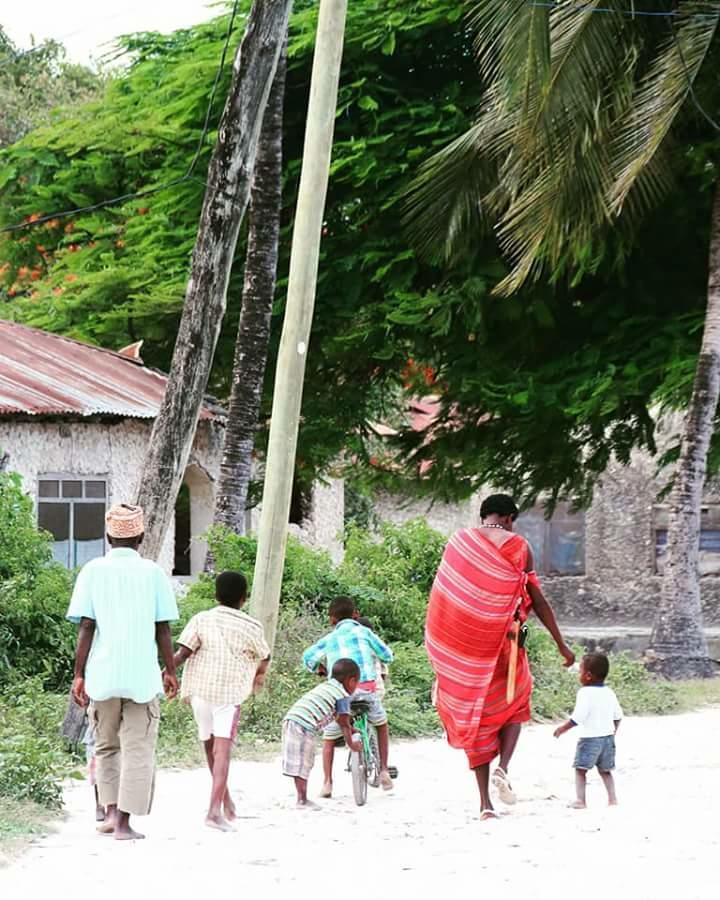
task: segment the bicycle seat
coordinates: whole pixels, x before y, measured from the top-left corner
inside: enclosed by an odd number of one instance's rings
[[[357,715],[366,714],[370,711],[370,705],[368,701],[362,700],[351,701],[351,712]]]

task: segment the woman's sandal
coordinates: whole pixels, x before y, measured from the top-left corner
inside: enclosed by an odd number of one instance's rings
[[[498,767],[492,775],[492,783],[496,790],[501,801],[507,805],[513,805],[517,803],[517,798],[513,791],[506,772],[502,768]]]
[[[499,813],[492,809],[486,809],[481,811],[480,817],[480,821],[485,821],[499,819],[500,817]]]

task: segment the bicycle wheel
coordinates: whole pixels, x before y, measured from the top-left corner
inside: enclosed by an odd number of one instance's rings
[[[364,751],[351,751],[350,764],[352,779],[354,799],[358,806],[364,806],[367,800],[367,769],[365,763]]]
[[[377,732],[374,726],[370,725],[368,731],[370,750],[370,758],[368,762],[367,778],[371,787],[376,788],[380,786],[380,773],[381,769],[379,747]]]

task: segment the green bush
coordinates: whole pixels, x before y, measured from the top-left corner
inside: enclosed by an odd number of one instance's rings
[[[70,573],[52,560],[51,537],[36,528],[31,499],[22,492],[19,476],[0,473],[0,687],[4,684],[12,671],[29,676],[40,675],[48,688],[55,689],[65,686],[71,674],[75,637],[73,626],[64,619],[73,583]]]
[[[344,560],[338,571],[348,593],[355,598],[362,613],[372,619],[374,627],[387,641],[421,643],[423,639],[424,623],[428,597],[446,542],[443,536],[429,527],[425,521],[418,519],[399,526],[384,523],[377,534],[352,528],[347,531]]]
[[[42,677],[22,678],[15,676],[10,679],[0,699],[0,796],[16,801],[31,800],[47,808],[60,808],[62,801],[60,780],[68,771],[72,761],[59,734],[59,724],[64,714],[67,697],[43,691]]]
[[[362,614],[371,618],[376,629],[387,641],[422,642],[427,601],[437,567],[445,545],[445,538],[420,519],[399,526],[384,524],[377,533],[350,528],[346,535],[345,560],[336,568],[327,553],[308,548],[295,539],[289,538],[281,592],[281,608],[302,611],[315,610],[325,615],[329,602],[335,597],[348,594],[355,599]],[[232,569],[243,572],[250,582],[254,568],[257,546],[255,537],[241,537],[226,529],[217,527],[210,530],[208,540],[217,570]],[[190,590],[185,608],[188,613],[211,606],[213,595],[212,578],[204,575]]]
[[[281,592],[281,605],[285,608],[304,610],[315,608],[324,612],[330,600],[346,591],[346,587],[327,552],[311,549],[291,536],[288,540]],[[207,539],[214,561],[216,571],[233,570],[242,572],[246,576],[251,589],[257,551],[257,539],[253,536],[243,537],[221,526],[215,526],[208,532]],[[192,602],[205,603],[201,608],[207,608],[214,596],[212,576],[203,576],[190,588]]]
[[[533,714],[536,719],[545,720],[567,717],[573,709],[577,691],[580,686],[577,674],[565,669],[553,640],[545,630],[531,622],[528,644],[528,652],[535,685],[533,696]],[[675,684],[661,681],[649,674],[640,661],[633,659],[628,654],[610,654],[610,672],[607,683],[613,687],[626,714],[664,714],[675,711],[680,705],[680,695]],[[575,647],[575,651],[579,660],[583,652],[581,647]]]
[[[392,736],[414,737],[427,736],[440,733],[441,728],[440,723],[431,701],[431,690],[434,677],[424,647],[409,643],[401,643],[393,646],[395,660],[390,670],[385,700]]]

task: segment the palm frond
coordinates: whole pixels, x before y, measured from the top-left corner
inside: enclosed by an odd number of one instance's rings
[[[485,213],[484,194],[495,179],[491,157],[482,153],[484,125],[479,123],[421,166],[419,173],[402,198],[403,206],[402,221],[418,251],[430,261],[439,262],[450,260],[466,249],[467,244],[487,229],[488,220]]]
[[[705,58],[720,21],[720,3],[706,3],[689,2],[680,4],[676,25],[671,23],[670,30],[653,63],[637,86],[624,117],[618,122],[616,138],[613,147],[613,182],[608,193],[608,201],[614,213],[620,213],[631,191],[635,190],[642,205],[650,205],[668,185],[660,167],[652,165],[689,93]]]

